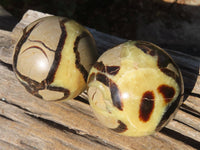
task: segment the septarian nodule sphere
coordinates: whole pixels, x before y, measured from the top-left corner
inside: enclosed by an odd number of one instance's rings
[[[168,54],[163,50],[157,46],[151,43],[142,41],[129,41],[104,52],[91,69],[88,79],[88,93],[90,105],[98,119],[107,127],[118,133],[129,136],[143,136],[148,135],[160,130],[174,115],[176,110],[182,101],[183,89],[183,82],[180,70]]]
[[[86,87],[86,82],[89,71],[92,65],[96,61],[97,55],[96,46],[93,38],[87,29],[82,26],[74,21],[61,17],[51,16],[42,18],[34,22],[29,25],[24,29],[23,34],[16,45],[14,53],[13,63],[13,67],[16,75],[19,80],[25,87],[30,93],[45,100],[64,100],[73,98],[79,95]]]

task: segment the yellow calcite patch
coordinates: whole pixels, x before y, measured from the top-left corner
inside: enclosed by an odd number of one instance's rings
[[[59,67],[56,72],[54,80],[51,85],[54,86],[60,86],[70,90],[70,97],[68,97],[68,99],[72,98],[76,96],[85,89],[86,85],[83,76],[76,66],[76,57],[74,51],[74,43],[76,39],[84,30],[84,28],[73,21],[69,21],[65,23],[65,27],[67,30],[67,35],[71,35],[70,36],[66,38],[65,42],[61,55],[61,60],[59,66]]]

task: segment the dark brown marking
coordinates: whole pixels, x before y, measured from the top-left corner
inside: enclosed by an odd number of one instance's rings
[[[102,73],[97,73],[96,78],[96,80],[102,83],[108,87],[109,87],[111,94],[112,101],[114,106],[118,108],[118,109],[122,111],[123,109],[123,103],[121,101],[121,97],[120,92],[116,84],[110,79],[105,75]]]
[[[54,52],[56,51],[50,48],[43,42],[39,40],[35,40],[27,39],[32,42],[40,43],[46,48],[50,51]]]
[[[32,46],[27,48],[20,54],[22,54],[28,50],[34,48],[35,48],[41,51],[47,59],[49,63],[48,55],[47,57],[47,55],[43,49],[37,46]]]
[[[61,53],[63,49],[64,44],[67,37],[67,35],[66,28],[64,24],[65,23],[62,19],[62,21],[60,21],[60,27],[62,32],[61,33],[60,39],[58,44],[57,47],[55,54],[53,63],[51,67],[47,77],[46,80],[47,85],[50,85],[53,81],[57,70],[60,63],[61,57]]]
[[[160,69],[165,68],[169,65],[168,64],[172,62],[168,55],[164,54],[163,52],[159,52],[158,55],[158,61],[157,62],[158,66]]]
[[[63,94],[65,95],[61,98],[56,100],[56,101],[60,100],[65,99],[70,95],[70,91],[67,89],[61,87],[57,87],[49,85],[47,88],[48,89],[53,91],[57,91],[65,93]]]
[[[86,69],[84,67],[80,62],[80,55],[78,51],[78,45],[81,39],[82,38],[86,37],[89,35],[85,32],[84,32],[76,38],[74,45],[74,52],[76,56],[76,61],[75,62],[76,66],[80,71],[82,74],[85,81],[86,83],[87,81],[88,73]]]
[[[179,80],[179,79],[175,72],[172,72],[174,71],[167,69],[169,68],[161,68],[160,70],[165,74],[170,77],[174,79],[178,84]]]
[[[150,46],[149,48],[149,43],[139,42],[138,42],[134,45],[137,47],[143,51],[143,52],[152,56],[155,56],[155,52],[153,48],[152,50]]]
[[[166,53],[168,52],[166,52],[159,47],[149,42],[143,41],[139,41],[134,44],[144,52],[153,56],[157,56],[158,58],[157,63],[158,67],[162,69],[163,68],[168,67],[166,66],[170,63],[174,64],[172,60],[168,54]]]
[[[111,75],[115,75],[119,72],[120,68],[120,66],[106,66],[106,72]]]
[[[102,72],[105,72],[105,66],[102,61],[98,62],[95,62],[93,66],[93,67]]]
[[[139,117],[141,121],[146,122],[150,119],[152,113],[154,108],[154,93],[152,91],[148,91],[144,93],[142,98],[141,100],[139,112]]]
[[[112,101],[114,106],[118,108],[118,109],[122,111],[123,109],[123,103],[121,101],[121,97],[120,92],[116,84],[111,80],[110,81],[110,89]]]
[[[180,77],[176,75],[176,73],[166,67],[170,64],[172,64],[179,73],[179,71],[178,66],[177,66],[169,55],[164,50],[160,49],[157,47],[155,47],[156,52],[158,57],[157,62],[157,64],[161,71],[167,75],[168,76],[173,78],[181,88],[182,84],[181,86],[182,82]]]
[[[126,131],[127,130],[129,129],[127,128],[126,123],[125,125],[122,121],[118,120],[119,125],[118,126],[117,128],[111,129],[114,131],[118,133],[121,133]]]
[[[182,84],[182,78],[178,76],[177,75],[176,73],[171,70],[170,70],[167,68],[161,68],[163,69],[159,69],[168,76],[174,79],[180,88],[181,87],[182,87],[183,82]],[[178,71],[180,70],[175,66],[175,67],[177,70]],[[179,72],[179,74],[180,74],[180,73]]]
[[[97,73],[96,78],[96,80],[100,82],[109,87],[110,83],[108,82],[110,82],[109,78],[105,75],[101,73]]]
[[[149,42],[141,41],[140,40],[139,45],[143,45],[139,47],[141,47],[141,50],[142,48],[144,52],[153,56],[157,56],[158,57],[157,64],[160,69],[167,67],[169,63],[173,63],[173,62],[169,55],[163,50],[159,47]],[[136,44],[137,46],[137,43]]]
[[[36,96],[37,97],[42,98],[42,96],[37,92],[40,90],[46,89],[45,88],[45,83],[43,82],[40,83],[29,78],[25,76],[20,73],[17,74],[20,74],[20,78],[25,81],[27,82],[27,84],[23,82],[21,82],[22,86],[23,84],[24,86],[28,92]]]
[[[102,61],[98,62],[94,62],[96,63],[92,66],[95,68],[99,71],[105,73],[106,72],[111,75],[116,75],[120,69],[120,66],[105,66]]]
[[[174,88],[167,85],[160,85],[157,89],[159,93],[161,93],[164,98],[165,102],[165,103],[169,103],[173,98],[175,94],[175,89]]]
[[[96,89],[95,92],[93,94],[91,99],[94,100],[94,96],[96,95]]]
[[[38,24],[39,23],[36,24],[31,28],[27,31],[26,32],[27,28],[27,27],[23,30],[23,34],[16,46],[15,49],[15,51],[13,59],[13,69],[16,70],[17,70],[17,66],[18,56],[20,52],[20,50],[22,46],[26,41],[33,30]],[[17,74],[17,71],[16,72]]]

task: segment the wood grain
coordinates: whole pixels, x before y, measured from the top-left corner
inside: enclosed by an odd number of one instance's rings
[[[38,12],[29,10],[24,16],[18,25],[14,28],[13,32],[9,32],[0,30],[0,104],[0,145],[1,145],[0,149],[16,149],[37,150],[56,149],[60,150],[64,149],[108,149],[117,150],[121,149],[126,150],[181,150],[188,150],[199,149],[200,141],[200,74],[200,58],[194,57],[178,52],[170,50],[167,50],[180,67],[183,74],[185,85],[185,95],[184,102],[181,106],[174,119],[162,130],[154,135],[138,138],[121,136],[108,129],[101,125],[95,117],[87,102],[87,95],[84,91],[77,99],[82,99],[82,101],[76,100],[72,100],[60,102],[46,102],[34,97],[28,93],[17,80],[12,70],[12,59],[13,47],[23,28],[31,22],[41,17],[48,15]],[[99,32],[94,29],[89,29],[94,36],[100,53],[112,47],[127,40],[123,39]]]

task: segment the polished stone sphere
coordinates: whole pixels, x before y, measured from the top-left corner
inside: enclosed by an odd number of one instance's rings
[[[14,71],[16,75],[19,80],[30,93],[42,99],[51,101],[72,99],[80,94],[86,87],[86,83],[89,71],[92,65],[97,59],[97,52],[95,42],[92,36],[88,30],[81,25],[74,21],[66,18],[53,16],[42,18],[34,22],[29,25],[24,29],[23,34],[19,39],[15,47],[13,59],[13,65]]]
[[[174,115],[182,101],[183,89],[183,82],[180,70],[166,51],[151,43],[143,41],[128,41],[104,52],[93,66],[89,74],[88,81],[88,91],[89,103],[95,114],[102,124],[120,134],[130,136],[144,136],[152,134],[156,131],[158,131],[164,127]]]

